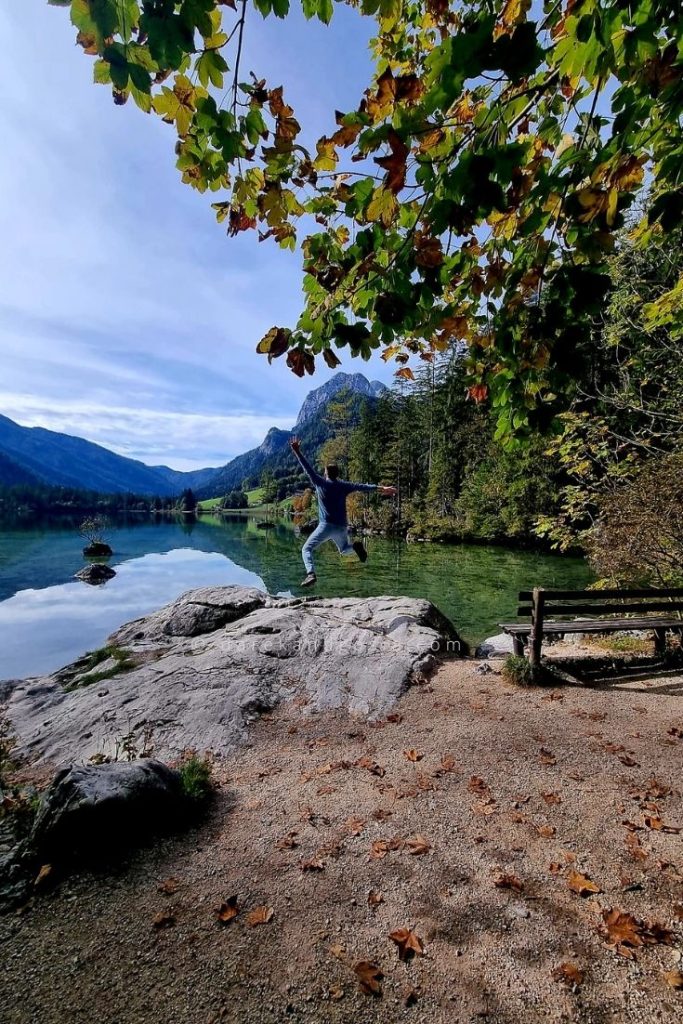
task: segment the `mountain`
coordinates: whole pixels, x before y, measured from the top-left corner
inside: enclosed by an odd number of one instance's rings
[[[141,462],[118,455],[92,442],[73,436],[36,427],[26,428],[0,414],[0,454],[7,469],[0,473],[0,482],[11,482],[4,477],[16,476],[17,469],[28,475],[28,479],[14,479],[14,483],[40,482],[45,484],[81,488],[107,493],[123,493],[129,491],[140,494],[174,495],[197,482],[204,483],[210,479],[211,470],[202,470],[195,473],[181,473],[165,467],[150,467]]]
[[[327,382],[309,393],[303,402],[293,430],[287,431],[276,428],[270,429],[261,445],[235,458],[218,470],[212,480],[197,492],[201,498],[218,497],[232,490],[241,488],[245,479],[255,486],[264,472],[269,471],[280,481],[292,484],[300,475],[288,446],[289,439],[296,434],[301,439],[303,447],[309,457],[314,457],[321,446],[331,435],[333,431],[324,413],[330,401],[342,391],[351,392],[351,421],[359,418],[361,405],[367,401],[374,401],[387,388],[379,382],[370,382],[361,373],[349,374],[339,372]]]
[[[372,399],[377,398],[387,387],[378,381],[368,381],[364,375],[359,373],[349,374],[338,372],[335,376],[318,388],[310,392],[302,404],[294,429],[300,429],[305,422],[315,415],[341,390],[348,389],[357,395]]]
[[[222,467],[180,472],[165,466],[151,466],[120,455],[85,439],[37,427],[27,428],[0,414],[0,485],[36,483],[79,488],[107,493],[131,492],[143,495],[174,496],[191,487],[200,497],[221,496],[249,479],[257,483],[264,471],[269,470],[281,480],[288,476],[294,481],[297,475],[287,444],[293,432],[271,427],[261,445],[233,459]],[[324,415],[329,402],[343,390],[351,393],[351,419],[358,415],[363,401],[374,401],[385,388],[378,382],[370,382],[361,373],[349,374],[339,372],[324,384],[308,394],[301,407],[294,430],[300,435],[307,451],[313,456],[332,431]]]

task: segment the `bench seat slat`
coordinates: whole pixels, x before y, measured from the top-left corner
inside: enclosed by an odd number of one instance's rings
[[[621,603],[588,604],[568,604],[556,603],[546,600],[544,607],[544,614],[548,616],[558,615],[587,614],[601,615],[606,614],[639,614],[660,612],[667,614],[677,611],[683,611],[683,601],[661,602],[637,602],[631,605]],[[531,607],[521,606],[517,609],[517,614],[522,616],[531,615]]]
[[[566,633],[599,632],[613,632],[635,630],[674,629],[683,631],[683,620],[676,618],[666,618],[656,619],[651,617],[644,619],[631,618],[606,620],[550,620],[543,623],[543,634]],[[531,633],[531,625],[522,623],[501,623],[500,626],[504,632],[515,635],[526,636]]]
[[[654,599],[677,598],[683,598],[683,588],[652,588],[648,589],[619,590],[621,589],[587,590],[579,591],[544,589],[545,600],[575,600],[590,599],[599,600],[607,598],[650,598]],[[533,597],[533,591],[520,591],[517,596],[519,601],[531,601]]]

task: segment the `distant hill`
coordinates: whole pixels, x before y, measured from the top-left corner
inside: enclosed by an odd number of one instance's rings
[[[150,467],[141,462],[117,454],[99,445],[81,438],[36,427],[30,428],[22,426],[4,416],[0,416],[0,454],[6,463],[28,475],[32,480],[14,480],[15,483],[40,482],[45,484],[89,489],[105,493],[123,493],[129,491],[140,494],[167,496],[178,493],[186,487],[194,487],[197,482],[203,484],[210,478],[211,470],[202,470],[195,473],[181,473],[165,467]],[[0,481],[8,483],[3,472]]]
[[[180,472],[165,466],[151,466],[120,455],[85,439],[37,427],[25,427],[0,414],[0,485],[9,485],[35,483],[84,489],[110,494],[130,492],[141,495],[175,496],[190,487],[201,497],[217,497],[242,486],[244,479],[259,480],[264,471],[269,470],[281,478],[286,472],[297,473],[287,445],[292,432],[272,427],[261,445],[233,459],[222,467]],[[294,427],[312,456],[330,435],[331,430],[325,418],[325,410],[329,402],[344,389],[351,391],[357,411],[363,401],[375,399],[385,387],[378,382],[370,382],[361,374],[337,373],[333,378],[307,394]]]

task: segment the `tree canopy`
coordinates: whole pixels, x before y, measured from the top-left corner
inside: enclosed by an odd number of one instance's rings
[[[374,77],[354,110],[330,112],[330,130],[310,148],[283,86],[241,65],[243,33],[254,29],[253,16],[286,18],[290,0],[47,0],[69,8],[81,48],[94,59],[94,80],[111,86],[115,104],[132,101],[175,127],[177,166],[186,184],[213,195],[216,215],[231,236],[248,231],[302,254],[304,307],[296,325],[275,325],[257,345],[269,360],[283,356],[295,374],[313,373],[317,355],[334,368],[341,348],[368,359],[374,349],[398,364],[397,375],[411,379],[414,364],[458,344],[467,347],[470,396],[495,406],[500,437],[550,422],[563,405],[577,371],[590,352],[592,324],[611,286],[605,263],[634,200],[647,191],[646,211],[631,230],[633,244],[642,248],[683,221],[683,19],[680,3],[652,0],[341,0],[377,22]],[[683,283],[680,278],[648,311],[652,323],[663,329],[683,317]],[[305,17],[333,20],[333,0],[301,0]]]

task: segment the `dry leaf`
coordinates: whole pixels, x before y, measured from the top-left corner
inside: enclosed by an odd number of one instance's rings
[[[416,834],[415,836],[407,840],[406,841],[405,845],[411,855],[416,856],[422,855],[428,853],[432,848],[431,843],[420,834]]]
[[[403,751],[404,756],[408,761],[413,762],[417,762],[421,760],[424,755],[420,752],[413,748]]]
[[[550,838],[554,836],[557,830],[552,826],[548,825],[540,825],[542,826],[537,826],[536,830],[541,837],[546,838]]]
[[[360,961],[355,965],[353,969],[359,981],[360,987],[365,993],[380,997],[382,993],[381,981],[384,976],[382,972],[376,964],[368,961]]]
[[[554,792],[549,792],[541,794],[544,801],[549,805],[556,805],[562,803],[562,799],[560,795]]]
[[[387,809],[379,808],[371,813],[372,818],[377,821],[386,821],[393,815],[393,811]]]
[[[621,755],[618,759],[622,764],[628,767],[640,767],[639,763],[628,755]]]
[[[578,986],[583,982],[584,976],[583,971],[574,964],[568,962],[564,962],[554,968],[551,974],[554,980],[563,982],[568,985]]]
[[[664,977],[668,985],[672,988],[678,990],[683,989],[683,973],[679,970],[672,970],[664,973]]]
[[[317,795],[329,795],[337,791],[335,786],[329,785],[325,785],[317,788]]]
[[[574,892],[583,897],[602,892],[599,886],[588,877],[572,869],[567,876],[567,886]]]
[[[175,894],[180,886],[180,881],[174,877],[170,877],[159,884],[158,889],[159,892],[169,895]]]
[[[379,840],[373,841],[371,848],[369,857],[372,859],[381,859],[385,857],[389,849],[387,840]]]
[[[369,906],[374,908],[380,905],[384,900],[383,894],[377,890],[370,890],[368,894],[367,901]]]
[[[490,789],[487,783],[481,778],[473,775],[468,782],[468,789],[472,792],[482,796],[490,796]]]
[[[495,800],[491,797],[486,800],[480,801],[472,805],[471,808],[472,813],[479,816],[491,816],[496,812],[497,808]]]
[[[33,883],[34,887],[37,888],[42,887],[52,874],[53,868],[50,862],[42,865]]]
[[[297,831],[291,831],[285,836],[278,840],[276,844],[277,849],[283,850],[286,849],[294,849],[299,845],[296,839]]]
[[[220,905],[215,911],[216,917],[219,923],[226,924],[233,920],[239,914],[240,910],[237,904],[237,896],[234,895]]]
[[[381,778],[385,775],[385,769],[372,760],[369,756],[364,756],[354,763],[358,767],[364,768],[372,774],[376,775]]]
[[[656,922],[648,922],[640,921],[630,914],[614,909],[604,909],[602,915],[604,924],[603,933],[610,948],[614,948],[618,954],[630,959],[635,959],[634,949],[643,945],[664,944],[671,944],[674,938],[672,933],[663,926]]]
[[[388,937],[392,941],[397,945],[399,958],[403,961],[407,961],[417,954],[421,955],[423,952],[423,943],[419,936],[408,928],[400,928],[391,932]]]
[[[176,918],[174,914],[168,911],[161,911],[153,918],[153,928],[156,930],[160,930],[174,926],[176,922]]]
[[[338,1001],[342,999],[344,995],[344,990],[342,986],[338,984],[334,984],[328,988],[328,998],[334,1001]]]
[[[649,816],[645,816],[644,821],[647,828],[669,834],[679,834],[682,829],[665,824],[661,818]]]
[[[420,990],[408,985],[407,987],[402,990],[402,997],[403,1005],[407,1008],[414,1006],[418,1001],[420,994]]]
[[[452,755],[449,754],[442,757],[439,768],[432,774],[437,778],[443,774],[455,772],[457,770],[456,761]]]
[[[363,819],[352,817],[346,820],[345,825],[346,829],[352,834],[350,835],[358,836],[361,832],[367,822]]]
[[[301,871],[304,872],[323,871],[325,866],[323,861],[316,856],[315,856],[307,860],[301,860],[299,866]]]
[[[403,715],[399,713],[391,713],[386,716],[386,721],[393,724],[398,724],[403,721]]]
[[[346,949],[342,944],[338,943],[333,943],[329,948],[330,954],[340,961],[344,961],[346,956]]]
[[[625,844],[629,852],[634,859],[641,861],[647,860],[648,854],[642,846],[638,837],[634,832],[628,832],[625,839]]]
[[[563,871],[563,867],[560,863],[556,862],[550,862],[549,869],[550,873],[555,875],[559,874]]]
[[[246,919],[247,923],[251,928],[259,925],[265,924],[272,920],[274,914],[274,910],[272,907],[260,906],[255,908],[248,914]]]
[[[525,887],[522,882],[515,874],[501,873],[494,879],[494,884],[497,888],[510,889],[516,892],[521,893]]]
[[[544,748],[541,748],[539,752],[539,764],[544,765],[556,765],[556,759],[552,753]]]

